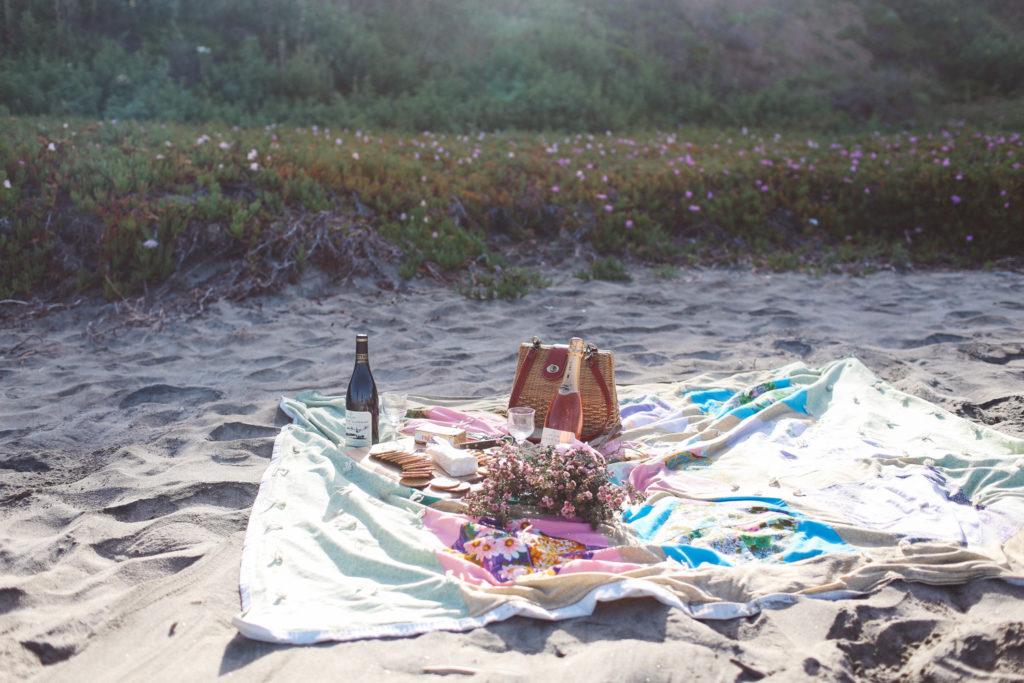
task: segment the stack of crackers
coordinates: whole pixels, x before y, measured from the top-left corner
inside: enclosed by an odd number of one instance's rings
[[[472,485],[468,482],[446,476],[435,475],[435,467],[431,458],[425,454],[412,453],[400,448],[390,450],[371,450],[370,458],[399,467],[401,471],[399,483],[410,488],[424,489],[428,486],[439,491],[455,496],[461,496],[470,491]]]

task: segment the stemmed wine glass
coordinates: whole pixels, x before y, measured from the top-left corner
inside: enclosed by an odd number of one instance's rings
[[[528,407],[513,407],[508,410],[507,421],[509,434],[515,439],[517,445],[522,446],[525,440],[533,434],[534,430],[535,409]]]
[[[382,401],[382,410],[386,420],[391,427],[392,435],[393,439],[399,439],[399,427],[407,412],[407,395],[392,392],[384,393]]]

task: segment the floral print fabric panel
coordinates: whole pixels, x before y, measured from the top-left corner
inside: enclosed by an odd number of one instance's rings
[[[527,520],[510,523],[505,529],[483,523],[466,522],[460,529],[458,538],[448,552],[458,555],[463,559],[485,569],[497,582],[509,582],[520,576],[538,573],[553,575],[559,572],[562,565],[572,560],[591,559],[596,548],[586,546],[578,541],[550,536],[538,530]]]
[[[641,539],[659,544],[668,557],[694,567],[707,563],[731,566],[754,561],[769,562],[792,562],[830,552],[854,552],[853,548],[845,543],[831,527],[809,519],[793,510],[779,499],[749,497],[745,498],[724,498],[708,501],[663,498],[650,505],[640,505],[625,513],[624,519]]]

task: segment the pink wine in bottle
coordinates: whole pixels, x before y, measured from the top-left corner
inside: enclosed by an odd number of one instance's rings
[[[549,408],[542,433],[541,445],[554,445],[562,443],[569,443],[582,436],[583,418],[582,401],[579,386],[580,372],[584,350],[584,343],[582,339],[574,337],[570,341],[567,361],[561,385]]]

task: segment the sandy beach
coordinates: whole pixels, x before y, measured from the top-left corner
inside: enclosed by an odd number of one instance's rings
[[[238,568],[246,522],[278,428],[288,420],[277,408],[279,398],[308,388],[341,393],[351,370],[354,332],[369,332],[371,360],[378,387],[423,395],[481,397],[508,392],[518,343],[534,335],[558,343],[575,334],[616,353],[619,384],[676,380],[700,373],[721,374],[855,356],[896,387],[1009,434],[1024,435],[1024,275],[1000,272],[881,273],[859,278],[684,269],[677,280],[660,280],[640,269],[633,283],[583,282],[566,273],[550,272],[551,286],[515,302],[474,302],[439,284],[415,279],[399,291],[379,291],[372,282],[333,283],[314,273],[280,294],[236,302],[216,301],[200,314],[183,305],[131,310],[95,300],[26,320],[12,304],[0,309],[0,679],[93,680],[206,680],[225,674],[249,680],[319,678],[375,680],[447,673],[487,680],[558,679],[641,681],[681,680],[840,679],[1018,680],[1024,673],[1024,588],[992,580],[945,588],[895,583],[864,599],[829,602],[809,599],[746,619],[700,623],[646,598],[603,605],[590,617],[555,623],[518,618],[473,631],[308,647],[275,646],[241,638],[230,622],[239,609]]]

